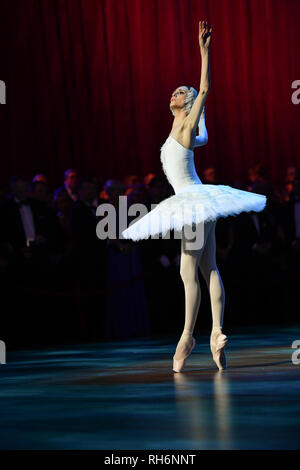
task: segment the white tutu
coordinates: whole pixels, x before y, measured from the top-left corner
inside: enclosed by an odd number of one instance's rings
[[[163,170],[169,182],[176,193],[161,202],[152,210],[135,222],[131,222],[128,228],[121,233],[124,238],[136,241],[166,234],[171,230],[180,232],[185,225],[192,227],[196,224],[208,222],[222,217],[239,215],[241,212],[262,211],[266,205],[266,196],[233,188],[227,185],[221,185],[203,184],[197,174],[194,163],[194,154],[193,150],[186,148],[170,135],[161,148],[161,154],[160,158]],[[204,120],[201,125],[204,126]]]
[[[221,217],[231,216],[235,216],[243,212],[249,212],[253,211],[258,212],[262,211],[266,205],[266,196],[234,188],[227,185],[220,185],[204,184],[203,183],[190,185],[184,188],[176,194],[171,196],[160,203],[152,210],[137,221],[132,223],[127,229],[122,232],[124,238],[136,241],[159,235],[165,236],[170,230],[181,231],[184,225],[191,225],[216,220]]]

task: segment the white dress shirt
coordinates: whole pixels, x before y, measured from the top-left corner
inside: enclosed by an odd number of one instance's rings
[[[26,246],[29,246],[29,241],[34,241],[36,237],[35,226],[33,217],[30,205],[28,204],[24,204],[19,207],[19,210],[21,217],[24,230],[26,239]],[[15,199],[18,204],[20,202],[16,199]]]

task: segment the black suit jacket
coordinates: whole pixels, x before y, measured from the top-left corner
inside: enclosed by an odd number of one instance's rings
[[[96,231],[96,227],[101,217],[96,216],[96,212],[85,203],[79,199],[74,205],[70,213],[70,218],[75,249],[78,250],[81,257],[88,257],[89,260],[99,261],[103,257],[106,246],[106,240],[100,240],[97,236]]]
[[[1,202],[0,207],[1,226],[0,239],[1,241],[10,243],[17,251],[26,246],[26,238],[21,216],[18,205],[15,200],[13,195],[10,195],[7,199]],[[45,238],[48,248],[54,249],[60,245],[61,241],[61,233],[57,217],[54,211],[44,203],[33,198],[29,198],[28,201],[32,212],[36,235],[40,235]]]
[[[250,213],[242,212],[235,221],[235,249],[241,252],[247,253],[252,252],[252,247],[254,244],[269,243],[273,246],[276,238],[276,234],[273,220],[271,215],[266,209],[258,213],[255,213],[259,227],[259,231],[258,231]]]

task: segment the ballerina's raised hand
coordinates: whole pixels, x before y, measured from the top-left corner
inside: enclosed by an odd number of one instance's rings
[[[207,21],[199,21],[199,45],[202,53],[208,51],[211,43],[212,31],[212,26],[209,26]]]

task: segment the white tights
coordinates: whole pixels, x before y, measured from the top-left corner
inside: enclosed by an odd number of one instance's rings
[[[204,223],[204,237],[203,248],[196,250],[187,250],[185,244],[191,242],[191,240],[187,240],[182,235],[181,244],[181,253],[180,274],[184,284],[185,296],[185,320],[183,332],[176,349],[175,356],[176,360],[181,359],[187,355],[191,346],[193,333],[200,305],[201,297],[201,292],[198,274],[198,266],[208,287],[210,297],[212,314],[212,325],[213,331],[221,331],[223,325],[223,321],[225,300],[225,290],[216,263],[216,246],[215,231],[216,221]]]

